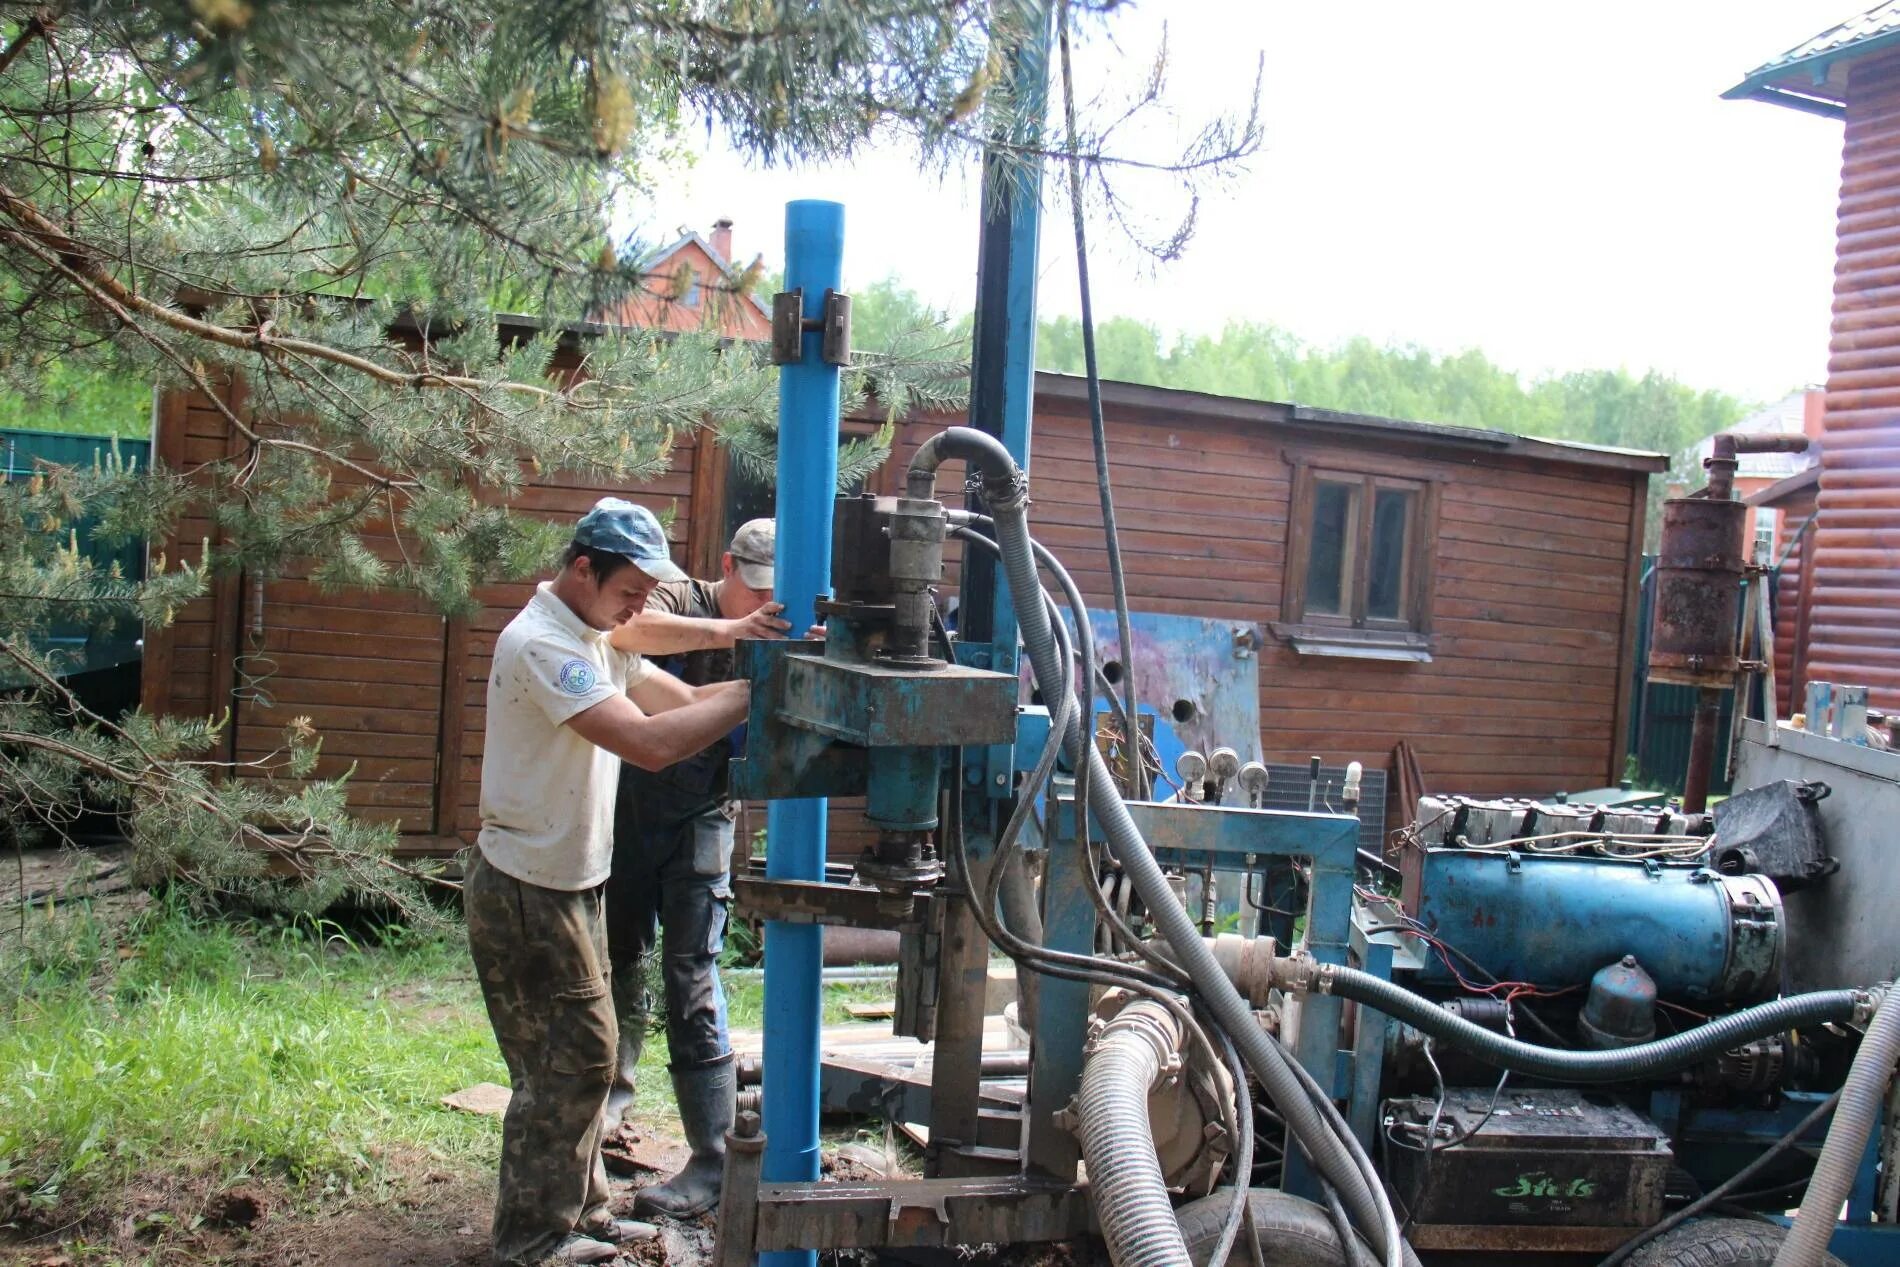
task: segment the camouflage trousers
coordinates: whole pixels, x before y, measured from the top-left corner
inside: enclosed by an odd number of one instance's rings
[[[608,1205],[609,1187],[601,1156],[602,1111],[614,1069],[617,1032],[607,976],[608,962],[601,888],[569,893],[521,882],[490,865],[478,850],[472,850],[464,884],[464,901],[471,954],[494,1032],[514,1089],[503,1123],[503,1145],[492,1241],[494,1261],[512,1266],[536,1263],[582,1223],[600,1220]]]

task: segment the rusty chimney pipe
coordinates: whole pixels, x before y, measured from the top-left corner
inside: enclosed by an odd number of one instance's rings
[[[1651,680],[1697,687],[1698,697],[1682,802],[1685,814],[1705,811],[1723,690],[1732,687],[1741,668],[1739,653],[1741,583],[1747,569],[1745,533],[1747,506],[1733,497],[1733,483],[1740,453],[1806,451],[1810,441],[1805,435],[1720,433],[1713,437],[1713,454],[1703,463],[1708,473],[1708,486],[1691,496],[1667,499],[1663,508],[1649,664]]]

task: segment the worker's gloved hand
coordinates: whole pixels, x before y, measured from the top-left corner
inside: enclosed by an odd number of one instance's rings
[[[790,629],[790,624],[782,618],[783,605],[775,602],[767,602],[746,617],[723,622],[728,636],[735,641],[740,639],[781,640]]]
[[[827,625],[820,623],[811,626],[804,636],[806,640],[825,640]]]

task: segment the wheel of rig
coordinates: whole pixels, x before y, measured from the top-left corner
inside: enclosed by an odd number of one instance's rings
[[[1325,1209],[1312,1202],[1272,1189],[1252,1189],[1250,1203],[1267,1267],[1343,1267],[1338,1237]],[[1208,1262],[1231,1206],[1231,1189],[1218,1192],[1177,1209],[1177,1217],[1194,1267],[1228,1267]],[[1252,1261],[1243,1229],[1227,1259],[1234,1267],[1244,1267]],[[1352,1267],[1377,1267],[1378,1259],[1363,1242],[1357,1245]],[[1413,1267],[1419,1262],[1408,1246],[1404,1262]]]
[[[1638,1249],[1627,1261],[1627,1267],[1748,1267],[1755,1264],[1772,1264],[1787,1232],[1778,1225],[1744,1219],[1714,1218],[1693,1220]],[[1841,1260],[1829,1254],[1823,1260],[1832,1267],[1844,1267]]]

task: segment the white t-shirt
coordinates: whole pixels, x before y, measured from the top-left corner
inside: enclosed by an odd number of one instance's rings
[[[564,724],[568,719],[646,679],[654,670],[639,656],[612,648],[605,633],[590,628],[542,582],[533,598],[499,635],[487,689],[486,728],[481,780],[479,849],[490,864],[521,882],[571,892],[595,887],[607,878],[611,866],[613,814],[621,760]]]

